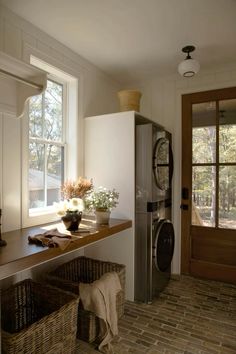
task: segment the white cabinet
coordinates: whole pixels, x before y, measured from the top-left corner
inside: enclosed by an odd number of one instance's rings
[[[132,228],[122,232],[107,240],[98,243],[85,249],[85,255],[100,259],[121,263],[126,265],[126,298],[132,301],[134,298],[134,234],[135,209],[135,120],[137,116],[134,111],[125,112],[85,118],[85,177],[93,179],[95,187],[103,186],[109,189],[115,188],[120,193],[119,204],[111,213],[111,217],[127,219],[131,219],[133,223]]]

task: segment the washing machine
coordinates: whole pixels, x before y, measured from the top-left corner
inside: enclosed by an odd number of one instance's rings
[[[135,225],[135,300],[144,302],[151,303],[153,299],[158,296],[168,283],[171,272],[171,265],[174,249],[174,230],[171,221],[171,208],[172,204],[171,193],[171,182],[173,171],[173,159],[171,147],[171,134],[158,125],[151,123],[136,125],[136,202]]]

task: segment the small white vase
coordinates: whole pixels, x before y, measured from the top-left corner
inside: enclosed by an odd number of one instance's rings
[[[108,210],[109,211],[104,211],[96,210],[95,213],[96,223],[99,224],[109,224],[110,215],[110,211]]]

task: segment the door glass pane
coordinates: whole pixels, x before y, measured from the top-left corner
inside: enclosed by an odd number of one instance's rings
[[[216,107],[215,102],[208,102],[206,103],[194,104],[192,107],[192,163],[214,163],[216,160]]]
[[[44,170],[45,158],[44,149],[44,145],[33,142],[29,144],[29,178],[28,182],[29,186],[29,209],[43,207],[45,203],[44,188],[45,181]]]
[[[57,202],[61,200],[61,195],[60,188],[64,181],[64,177],[63,173],[64,169],[64,148],[59,146],[52,145],[50,144],[47,148],[47,204],[48,206],[53,205],[53,202]]]
[[[219,227],[226,228],[232,228],[236,229],[236,166],[221,166],[219,173]]]
[[[202,226],[215,226],[215,196],[216,190],[215,186],[216,180],[216,171],[215,166],[194,166],[192,169],[192,224]]]
[[[219,130],[219,163],[236,163],[236,98],[231,100],[219,101],[219,125],[220,123]]]
[[[192,155],[193,163],[214,163],[216,160],[216,127],[214,126],[209,126],[211,127],[193,128],[192,137]]]

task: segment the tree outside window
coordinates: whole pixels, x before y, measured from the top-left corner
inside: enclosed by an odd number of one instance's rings
[[[47,80],[47,88],[42,95],[32,97],[29,106],[29,160],[28,183],[29,197],[28,195],[29,207],[29,212],[33,211],[39,208],[45,208],[52,205],[54,201],[60,201],[60,187],[64,181],[64,163],[65,141],[64,106],[65,86],[58,82],[51,80]]]

